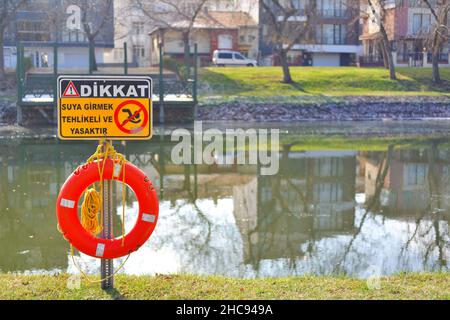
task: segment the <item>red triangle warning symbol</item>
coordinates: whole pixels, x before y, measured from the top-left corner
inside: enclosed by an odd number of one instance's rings
[[[70,81],[63,94],[63,97],[80,97],[80,95],[77,90],[75,86],[72,81]]]

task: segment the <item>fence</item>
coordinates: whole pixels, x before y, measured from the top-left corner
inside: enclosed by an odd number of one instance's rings
[[[17,121],[20,125],[24,120],[24,111],[37,110],[49,123],[55,123],[57,119],[56,95],[57,79],[60,74],[76,74],[115,75],[144,74],[152,77],[154,91],[152,99],[154,108],[157,112],[159,123],[165,123],[167,109],[182,108],[192,111],[192,117],[195,117],[198,99],[197,94],[198,72],[198,50],[196,44],[194,48],[194,58],[191,64],[185,68],[190,72],[185,79],[181,79],[164,68],[163,47],[160,47],[160,61],[159,68],[152,72],[151,68],[136,68],[136,64],[128,62],[127,43],[124,44],[124,60],[122,64],[98,64],[98,70],[94,71],[92,59],[93,55],[86,52],[89,61],[88,68],[71,68],[59,69],[59,48],[57,44],[51,46],[51,54],[46,54],[46,59],[31,61],[35,67],[31,69],[29,58],[25,54],[25,48],[23,43],[19,43],[17,47],[17,81],[18,85],[17,96]],[[52,61],[47,60],[51,56]],[[35,54],[34,58],[40,56]]]

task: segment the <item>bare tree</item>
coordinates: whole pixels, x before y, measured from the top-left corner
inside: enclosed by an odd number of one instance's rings
[[[386,28],[386,8],[387,0],[367,0],[373,17],[373,19],[378,19],[379,26],[381,37],[380,41],[381,49],[385,65],[389,69],[390,79],[395,80],[397,79],[396,74],[392,53],[391,46],[389,42],[388,36]],[[379,13],[376,13],[378,9]]]
[[[196,21],[205,5],[210,0],[189,0],[185,1],[173,0],[135,0],[145,16],[149,18],[152,23],[158,26],[177,31],[182,33],[182,37],[184,46],[184,51],[185,63],[187,66],[190,52],[190,38]]]
[[[448,41],[450,32],[449,31],[448,19],[450,10],[450,0],[444,0],[434,1],[428,0],[422,0],[425,4],[430,10],[435,23],[431,32],[431,40],[430,38],[432,53],[432,72],[433,82],[437,83],[441,82],[440,74],[439,69],[439,58],[442,46]]]
[[[97,38],[102,31],[104,30],[108,23],[113,21],[114,16],[113,11],[114,0],[98,0],[94,1],[84,0],[72,0],[72,4],[77,6],[81,9],[80,16],[80,22],[81,30],[85,35],[89,44],[89,50],[90,64],[91,62],[90,69],[94,71],[98,70],[95,52],[95,47]]]
[[[17,10],[21,7],[26,4],[28,0],[2,0],[0,6],[0,89],[4,88],[6,84],[6,79],[4,59],[4,41],[5,35],[7,28],[11,22],[11,18],[15,16]]]
[[[267,41],[275,46],[275,50],[279,55],[283,72],[283,83],[293,83],[289,67],[288,58],[288,53],[292,48],[296,44],[302,39],[307,41],[313,21],[314,14],[313,16],[314,9],[310,8],[301,14],[302,19],[299,19],[299,9],[296,8],[292,0],[264,0],[260,2],[263,9],[267,16],[268,33],[266,38]]]

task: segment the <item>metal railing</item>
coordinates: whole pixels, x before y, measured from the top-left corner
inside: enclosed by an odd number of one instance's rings
[[[384,61],[382,57],[378,55],[368,55],[366,56],[360,56],[359,59],[360,66],[382,66],[384,63]]]
[[[349,13],[347,9],[317,9],[317,13],[318,17],[323,18],[331,18],[335,19],[336,18],[340,19],[344,19],[349,17]]]
[[[439,55],[438,59],[439,63],[448,63],[449,61],[449,55],[450,54],[441,52]],[[432,63],[432,54],[433,53],[429,52],[427,54],[427,63]]]

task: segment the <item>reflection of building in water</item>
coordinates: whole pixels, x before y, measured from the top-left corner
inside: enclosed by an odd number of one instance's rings
[[[448,160],[449,150],[439,150],[431,148],[423,150],[396,150],[392,152],[390,165],[380,192],[380,203],[383,208],[383,213],[392,215],[396,214],[413,216],[422,216],[434,210],[443,210],[446,212],[442,215],[447,215],[450,208],[450,164]],[[381,175],[380,170],[381,164],[387,153],[377,152],[363,152],[360,157],[360,161],[364,163],[365,169],[365,191],[367,199],[370,199],[376,195],[376,184],[377,176]]]
[[[263,176],[259,175],[245,185],[234,187],[235,214],[236,220],[243,237],[245,261],[257,264],[261,259],[292,258],[304,255],[306,250],[312,250],[312,243],[320,238],[343,234],[352,233],[354,229],[354,202],[356,178],[356,152],[319,152],[289,153],[288,157],[281,158],[280,171],[276,176]]]
[[[416,150],[398,150],[393,152],[389,168],[380,193],[380,202],[386,213],[390,211],[398,213],[404,212],[409,214],[420,213],[429,206],[429,188],[427,176],[429,167],[426,153]],[[369,199],[376,195],[376,181],[377,177],[380,173],[380,166],[384,154],[376,153],[370,153],[368,157],[361,157],[365,164],[366,197]]]

